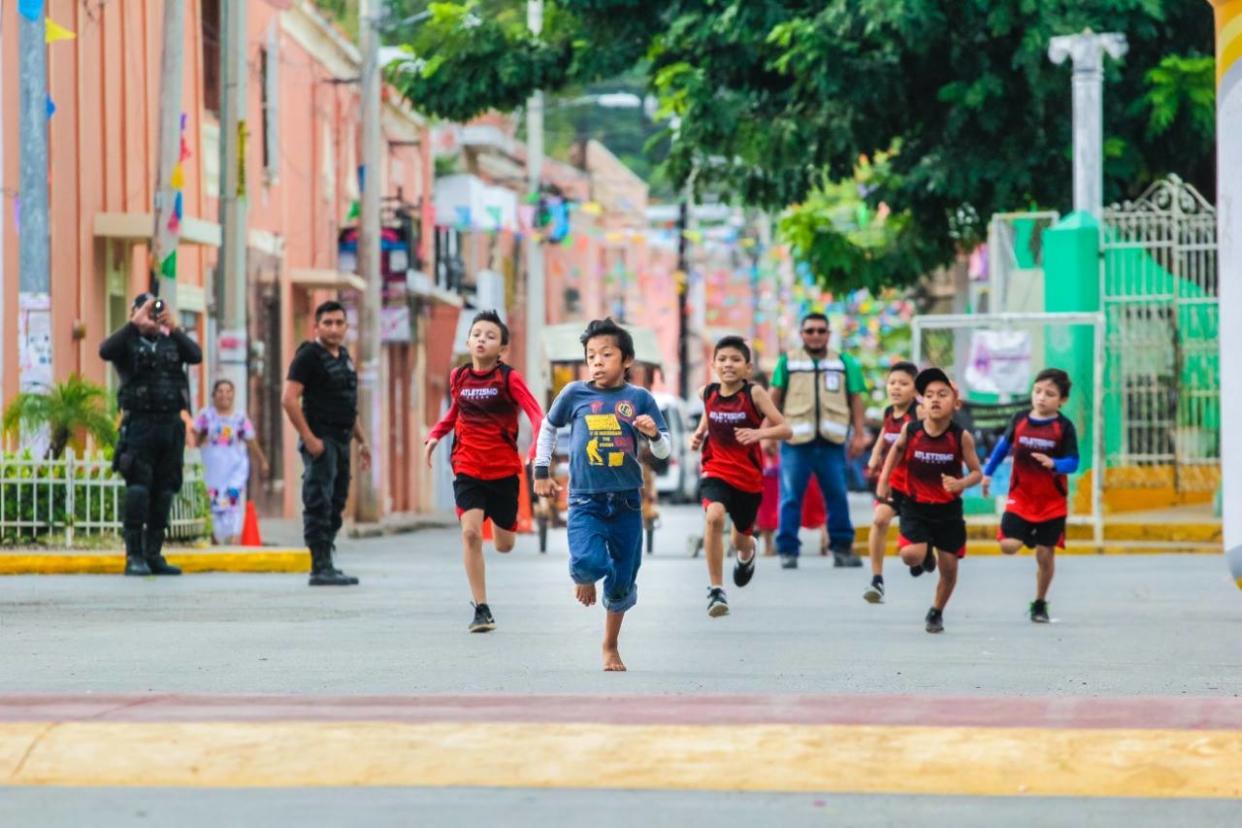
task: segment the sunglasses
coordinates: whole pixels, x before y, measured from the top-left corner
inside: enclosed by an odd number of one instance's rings
[[[816,328],[803,328],[802,331],[803,334],[828,334],[828,327],[818,327]]]

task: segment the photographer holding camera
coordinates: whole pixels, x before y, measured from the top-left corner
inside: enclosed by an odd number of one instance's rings
[[[104,341],[98,350],[101,358],[114,364],[121,381],[117,401],[124,414],[112,465],[126,480],[123,526],[126,554],[125,575],[180,575],[182,570],[167,563],[161,552],[173,498],[181,487],[185,432],[181,412],[190,408],[188,377],[184,366],[202,362],[201,348],[178,328],[172,310],[154,294],[144,293],[135,298],[129,321]]]

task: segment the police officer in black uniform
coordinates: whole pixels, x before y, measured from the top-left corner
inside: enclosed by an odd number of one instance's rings
[[[355,438],[360,444],[360,462],[363,472],[370,468],[370,451],[357,420],[357,375],[344,343],[347,326],[345,310],[339,302],[329,301],[321,304],[315,311],[315,338],[300,345],[289,368],[282,404],[300,439],[300,450],[304,464],[302,487],[304,538],[311,554],[312,565],[309,583],[313,586],[344,586],[357,584],[359,580],[334,568],[333,559],[336,536],[342,525],[342,513],[347,501],[350,481],[350,441]]]
[[[172,502],[182,483],[185,427],[180,414],[190,407],[189,388],[185,366],[202,362],[201,348],[178,327],[171,309],[154,294],[142,293],[134,301],[129,322],[101,343],[99,357],[114,364],[121,381],[117,399],[124,414],[113,466],[126,480],[123,525],[126,554],[125,575],[181,575],[181,570],[164,560],[162,549]]]

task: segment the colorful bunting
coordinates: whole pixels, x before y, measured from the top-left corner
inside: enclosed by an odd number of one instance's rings
[[[37,22],[43,15],[43,11],[44,5],[43,0],[19,0],[18,5],[18,9],[21,15],[31,22]]]
[[[45,18],[45,43],[49,44],[65,40],[70,40],[76,38],[76,33],[58,24],[50,18]]]
[[[160,265],[160,274],[167,278],[175,279],[177,271],[177,255],[176,250],[172,250]]]
[[[593,216],[600,216],[603,212],[603,208],[598,202],[586,202],[581,205],[581,209],[585,214]]]
[[[184,185],[184,175],[182,163],[178,163],[174,168],[169,185],[175,190],[180,190]]]
[[[57,108],[49,94],[46,99],[46,116],[49,120],[55,113]]]

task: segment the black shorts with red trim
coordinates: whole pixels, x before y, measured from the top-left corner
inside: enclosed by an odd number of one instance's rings
[[[903,492],[896,489],[891,489],[888,498],[880,498],[877,496],[874,501],[875,505],[885,505],[890,507],[897,515],[901,514],[903,505],[909,497]]]
[[[1061,517],[1039,522],[1029,521],[1012,512],[1006,511],[1002,517],[997,535],[997,540],[1010,539],[1020,540],[1028,548],[1033,549],[1038,546],[1066,548],[1065,532],[1066,526],[1066,517]]]
[[[459,519],[464,512],[479,509],[483,510],[485,518],[491,519],[494,525],[503,530],[512,531],[516,529],[519,505],[519,485],[524,481],[517,475],[491,480],[484,480],[460,473],[454,480],[453,487],[457,514]]]
[[[745,535],[753,534],[756,520],[762,499],[762,492],[747,492],[739,489],[718,478],[702,478],[701,483],[701,498],[705,509],[712,503],[722,503],[736,530]]]
[[[898,541],[899,548],[920,544],[926,544],[935,549],[953,554],[960,558],[965,557],[967,536],[961,501],[944,504],[919,503],[906,498],[900,512],[900,535]]]

